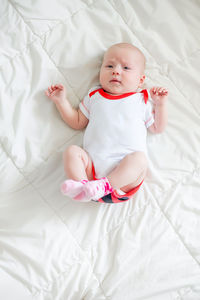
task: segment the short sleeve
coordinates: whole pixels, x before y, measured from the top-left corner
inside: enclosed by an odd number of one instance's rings
[[[89,119],[90,118],[90,114],[91,100],[91,96],[90,96],[92,92],[99,88],[99,86],[97,87],[98,86],[91,88],[88,93],[84,98],[79,105],[79,107],[81,111],[86,117],[87,118]]]
[[[152,102],[150,98],[149,100],[145,106],[146,106],[145,109],[145,124],[146,128],[150,127],[154,122],[154,115],[152,109],[153,111],[152,103],[150,102]]]
[[[81,111],[86,117],[87,118],[89,119],[90,113],[90,101],[89,92],[84,98],[79,105],[79,107]]]

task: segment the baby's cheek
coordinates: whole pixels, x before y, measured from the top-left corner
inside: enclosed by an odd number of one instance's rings
[[[127,87],[129,87],[131,89],[135,91],[136,88],[137,90],[138,86],[139,88],[140,82],[137,78],[132,77],[134,78],[130,78],[130,76],[127,80]]]

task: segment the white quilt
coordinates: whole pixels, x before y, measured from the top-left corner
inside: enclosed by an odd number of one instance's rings
[[[200,300],[200,74],[200,0],[194,0],[120,0],[1,0],[0,5],[0,300]],[[70,144],[81,145],[83,133],[71,129],[62,120],[55,106],[43,93],[50,84],[61,83],[66,86],[71,103],[76,107],[91,86],[98,83],[98,71],[104,51],[113,44],[119,42],[130,42],[140,48],[146,56],[146,88],[156,85],[168,87],[170,93],[168,106],[169,120],[166,132],[158,135],[148,135],[148,149],[151,163],[147,180],[132,200],[123,204],[77,203],[60,194],[60,184],[65,178],[62,160],[62,152]]]

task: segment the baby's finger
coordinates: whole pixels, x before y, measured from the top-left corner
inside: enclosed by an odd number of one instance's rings
[[[160,96],[161,95],[165,95],[165,89],[164,88],[160,88],[159,91]]]
[[[158,94],[162,94],[162,92],[163,88],[161,87],[160,86],[157,90]]]
[[[155,94],[158,95],[159,95],[160,89],[160,87],[155,87]]]
[[[159,95],[159,87],[155,87],[154,91],[155,95]]]
[[[48,90],[51,95],[52,91],[51,87],[48,87]]]
[[[56,90],[56,86],[55,85],[51,85],[51,87],[52,91]]]
[[[50,95],[47,89],[45,92],[46,96],[50,97],[48,96]]]
[[[162,92],[161,90],[162,95],[164,95],[168,94],[168,92],[166,88],[162,88]]]
[[[168,89],[166,88],[164,88],[164,92],[168,93]]]
[[[56,87],[62,90],[64,88],[62,84],[57,84]]]
[[[164,95],[165,95],[167,91],[164,89],[163,88],[161,92],[163,96]]]
[[[164,92],[164,95],[168,95],[168,91],[166,89]]]
[[[157,95],[162,95],[162,88],[158,88],[157,91]]]
[[[152,87],[151,90],[151,91],[154,95],[156,91],[156,87]]]

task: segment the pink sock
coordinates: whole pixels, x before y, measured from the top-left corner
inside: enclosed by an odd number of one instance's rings
[[[84,202],[88,202],[92,200],[97,200],[113,192],[113,189],[110,184],[107,178],[105,177],[102,178],[98,180],[90,181],[89,181],[83,186],[81,191],[77,196],[73,197],[75,201],[76,200]]]
[[[88,183],[88,180],[76,181],[75,181],[71,179],[64,181],[61,186],[61,191],[63,194],[68,196],[72,198],[76,196],[81,192],[83,186],[87,181]]]

